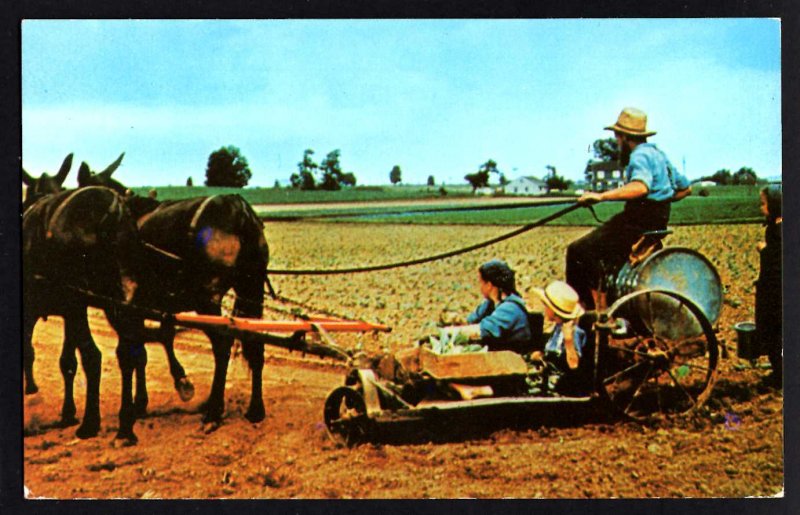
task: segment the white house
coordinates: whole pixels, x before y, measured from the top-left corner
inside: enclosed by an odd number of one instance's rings
[[[505,187],[505,193],[515,195],[542,195],[548,192],[545,182],[533,176],[523,176],[510,181]]]
[[[712,187],[717,186],[717,183],[713,181],[707,180],[702,180],[692,184],[698,187]]]

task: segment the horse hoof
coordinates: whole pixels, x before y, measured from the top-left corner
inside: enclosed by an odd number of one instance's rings
[[[138,439],[134,433],[130,432],[129,434],[125,435],[118,433],[114,440],[112,442],[112,447],[117,448],[129,447],[134,446],[138,443]]]
[[[25,391],[25,395],[30,395],[38,393],[39,389],[37,385],[35,384],[30,384],[26,386]]]
[[[186,402],[190,401],[194,396],[195,392],[193,384],[185,376],[175,382],[175,387],[180,397],[181,401]]]
[[[148,412],[147,409],[147,405],[146,403],[144,404],[135,404],[134,407],[134,415],[136,419],[143,419],[147,416]]]
[[[265,418],[265,411],[262,405],[259,409],[251,408],[245,413],[245,418],[252,423],[257,423],[263,421]]]
[[[95,424],[88,425],[84,424],[78,428],[76,432],[76,436],[80,439],[85,439],[92,438],[98,435],[99,431],[99,424],[95,425]]]
[[[56,427],[65,428],[77,425],[80,421],[74,416],[66,417],[62,416],[61,420],[58,423]]]
[[[212,421],[210,422],[203,422],[202,428],[203,434],[210,434],[214,432],[221,427],[221,423],[218,421]]]

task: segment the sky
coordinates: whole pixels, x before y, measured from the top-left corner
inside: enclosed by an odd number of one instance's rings
[[[286,183],[307,149],[313,149],[316,163],[338,148],[343,170],[353,172],[361,185],[388,184],[392,166],[400,166],[404,183],[424,184],[431,174],[437,183],[466,184],[463,178],[491,158],[507,178],[545,175],[549,164],[568,179],[581,180],[594,141],[614,135],[602,129],[613,123],[624,106],[638,107],[648,114],[648,128],[658,133],[650,139],[692,180],[722,169],[753,168],[760,177],[781,176],[781,90],[780,19],[720,19],[377,20],[24,20],[22,27],[22,166],[33,175],[56,172],[67,153],[76,153],[67,186],[74,186],[80,161],[100,171],[124,151],[126,157],[114,177],[129,186],[184,185],[188,177],[202,184],[209,154],[223,146],[237,146],[253,171],[249,186],[272,186],[276,180]]]

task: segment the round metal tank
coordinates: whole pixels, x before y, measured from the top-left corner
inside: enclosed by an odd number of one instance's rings
[[[700,309],[712,326],[716,324],[720,314],[722,303],[722,286],[718,272],[708,259],[698,252],[691,249],[679,247],[667,247],[656,252],[635,266],[626,263],[616,276],[610,301],[613,301],[627,294],[642,290],[659,289],[675,292],[691,301]],[[640,295],[632,301],[632,308],[639,322],[650,330],[668,338],[675,339],[700,335],[702,330],[689,310],[680,305],[680,301],[665,295]]]

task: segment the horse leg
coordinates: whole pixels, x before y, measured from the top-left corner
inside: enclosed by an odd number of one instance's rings
[[[100,412],[99,403],[102,354],[93,340],[88,323],[84,306],[80,315],[65,317],[65,335],[75,343],[68,345],[71,349],[67,360],[72,369],[72,376],[74,377],[76,365],[75,360],[75,347],[80,354],[82,365],[86,379],[86,400],[83,421],[77,430],[76,435],[80,438],[90,438],[98,435],[100,427]],[[72,409],[74,415],[74,403]]]
[[[205,414],[203,418],[203,424],[210,424],[209,430],[215,429],[221,422],[224,410],[224,391],[233,338],[208,332],[212,343],[212,347],[215,363],[214,375],[210,394],[205,407]]]
[[[147,354],[146,347],[142,344],[141,351],[142,355],[141,359],[136,362],[135,369],[135,384],[134,409],[134,415],[139,419],[144,418],[147,414],[147,409],[149,401],[146,385],[146,376]]]
[[[175,325],[163,320],[161,328],[161,340],[168,360],[170,372],[174,382],[174,386],[180,398],[183,402],[187,402],[193,398],[195,392],[193,385],[186,376],[186,372],[177,358],[174,351]]]
[[[140,364],[143,368],[143,362],[145,358],[144,343],[140,336],[134,339],[128,335],[143,335],[144,325],[142,319],[132,321],[127,320],[122,323],[113,324],[120,335],[116,352],[121,374],[121,391],[119,417],[119,430],[114,440],[124,446],[137,444],[138,439],[134,432],[134,427],[136,418],[132,392],[134,371]]]
[[[242,342],[243,352],[251,370],[251,394],[249,406],[245,416],[249,421],[254,423],[263,421],[265,417],[265,411],[262,392],[262,375],[264,363],[264,344],[245,337]]]
[[[27,315],[24,316],[24,329],[23,352],[25,383],[25,395],[34,394],[38,392],[38,387],[34,380],[33,369],[33,365],[35,357],[34,349],[32,340],[34,328],[38,317]]]
[[[263,309],[264,285],[266,281],[266,263],[256,258],[252,258],[252,268],[240,270],[234,288],[236,295],[236,301],[234,307],[234,313],[239,316],[258,318],[263,317]],[[241,339],[243,351],[251,371],[251,394],[249,406],[244,416],[253,423],[263,421],[265,417],[262,389],[262,378],[264,362],[264,343],[245,337]]]
[[[66,427],[80,423],[76,417],[76,407],[74,401],[74,380],[78,365],[76,355],[76,325],[72,319],[78,315],[64,315],[65,329],[65,333],[59,363],[64,383],[64,395],[59,426]]]

